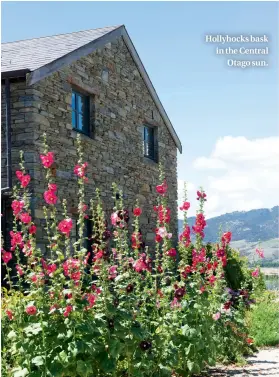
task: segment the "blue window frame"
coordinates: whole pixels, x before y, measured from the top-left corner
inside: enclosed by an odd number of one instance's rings
[[[73,90],[72,93],[72,123],[73,129],[74,129],[79,132],[89,135],[90,129],[89,125],[90,121],[89,100],[89,96],[84,95],[78,92]]]

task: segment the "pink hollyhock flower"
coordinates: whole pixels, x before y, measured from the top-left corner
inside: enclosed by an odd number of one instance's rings
[[[11,241],[11,248],[12,252],[18,245],[21,249],[23,246],[23,240],[21,232],[16,232],[10,231]]]
[[[258,276],[259,278],[259,272],[260,272],[258,268],[253,271],[252,272],[252,276],[257,278]]]
[[[168,233],[166,228],[164,227],[160,227],[159,229],[158,227],[157,233],[161,238],[165,238],[168,237]]]
[[[212,315],[213,320],[217,321],[220,317],[221,315],[221,313],[219,312],[216,313]]]
[[[201,200],[207,200],[205,199],[207,195],[203,192],[197,191],[197,200],[203,199]]]
[[[12,320],[13,320],[13,314],[11,310],[6,310],[6,313],[9,319]]]
[[[175,258],[177,254],[176,250],[173,248],[169,249],[166,253],[166,255],[172,258]]]
[[[87,293],[85,296],[85,297],[87,300],[89,304],[90,305],[86,306],[86,308],[87,310],[91,308],[95,305],[97,297],[93,294],[91,293]]]
[[[71,305],[67,305],[63,314],[65,316],[63,317],[68,317],[71,312],[73,311],[73,307]]]
[[[58,225],[58,230],[62,233],[69,237],[73,224],[72,219],[68,218],[61,221],[60,222]]]
[[[49,190],[45,192],[44,193],[44,198],[47,204],[55,205],[58,199],[54,192],[54,191]]]
[[[23,208],[25,203],[23,202],[25,201],[22,201],[14,200],[11,205],[11,206],[13,210],[13,213],[16,217],[21,212]]]
[[[224,233],[221,239],[222,241],[222,243],[227,244],[229,244],[231,242],[232,234],[231,232],[228,232]]]
[[[112,280],[116,278],[117,274],[117,266],[115,265],[110,267],[109,267],[108,271],[109,275],[109,279]]]
[[[32,248],[30,240],[28,240],[24,246],[22,251],[23,251],[24,254],[28,257],[32,255]]]
[[[87,169],[88,164],[86,161],[84,164],[80,165],[76,165],[74,169],[74,173],[79,177],[81,178],[85,177],[86,171],[86,167]]]
[[[170,305],[172,309],[178,308],[182,306],[181,305],[179,301],[175,296],[174,298]]]
[[[28,228],[30,229],[28,229],[30,234],[35,234],[37,229],[35,225],[33,224]]]
[[[6,264],[12,259],[12,254],[11,252],[7,252],[5,251],[2,255],[3,262]]]
[[[30,305],[26,307],[26,310],[25,310],[28,315],[35,315],[37,313],[37,309],[36,306],[32,305]]]
[[[16,171],[16,175],[17,177],[21,182],[21,180],[24,175],[21,171]]]
[[[26,212],[25,212],[20,215],[20,219],[23,223],[28,224],[32,221],[32,219],[30,215]]]
[[[91,288],[97,295],[101,294],[102,290],[101,288],[98,288],[94,283],[91,287]]]
[[[111,221],[112,225],[116,226],[118,221],[120,221],[120,217],[119,219],[117,212],[115,212],[111,214]]]
[[[23,269],[21,268],[22,267],[17,264],[15,267],[19,275],[22,276],[24,273]]]
[[[211,286],[213,286],[216,280],[216,277],[213,275],[212,274],[208,280]]]
[[[147,270],[148,269],[146,264],[144,260],[141,258],[137,260],[136,260],[134,264],[133,265],[134,270],[139,273],[143,271],[143,270]]]
[[[261,249],[256,249],[256,252],[260,258],[264,258],[264,251]]]
[[[133,212],[134,215],[136,216],[140,216],[142,212],[141,208],[135,208]]]
[[[73,272],[70,277],[72,277],[70,278],[76,282],[77,282],[79,281],[81,277],[81,272],[79,271],[75,271],[77,272]]]
[[[49,191],[54,192],[52,193],[56,193],[57,189],[57,185],[52,183],[49,183],[48,186]]]
[[[184,202],[182,206],[180,206],[180,210],[182,210],[187,211],[190,207],[190,203],[188,202]]]
[[[167,184],[165,179],[163,183],[163,184],[156,186],[156,189],[157,193],[161,194],[159,195],[164,195],[166,193],[167,189]]]
[[[30,175],[23,175],[21,179],[21,186],[25,188],[26,187],[27,187],[31,179]]]
[[[40,155],[41,160],[44,167],[46,168],[50,168],[51,166],[54,162],[54,154],[53,152],[49,152],[45,155]]]
[[[56,264],[51,264],[47,266],[47,274],[50,276],[52,276],[54,272],[55,272],[57,268]]]

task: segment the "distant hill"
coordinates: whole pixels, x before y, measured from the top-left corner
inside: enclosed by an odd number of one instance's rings
[[[242,255],[247,255],[251,261],[250,256],[254,254],[253,251],[261,240],[261,246],[265,251],[265,259],[272,260],[278,260],[279,254],[279,240],[278,236],[279,228],[279,205],[269,209],[266,208],[239,212],[238,211],[211,218],[207,220],[207,225],[205,229],[205,242],[217,242],[220,231],[220,225],[223,232],[228,231],[232,231],[232,245],[241,252]],[[191,226],[195,224],[195,217],[191,217],[187,220]],[[183,225],[183,221],[179,219],[179,233],[181,233]]]

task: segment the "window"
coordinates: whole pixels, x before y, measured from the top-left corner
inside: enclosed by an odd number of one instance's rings
[[[86,96],[75,91],[72,91],[72,123],[73,129],[74,129],[87,135],[89,135],[90,128],[89,125],[90,121],[89,100],[89,96]]]
[[[157,162],[157,142],[156,131],[157,131],[155,127],[145,126],[144,125],[143,136],[144,156],[148,158]]]
[[[93,229],[93,224],[91,219],[85,219],[84,222],[83,237],[85,238],[84,240],[83,247],[87,249],[88,253],[90,251],[92,251],[92,242],[90,239],[92,235]],[[79,226],[76,222],[76,241],[80,240],[79,239]]]

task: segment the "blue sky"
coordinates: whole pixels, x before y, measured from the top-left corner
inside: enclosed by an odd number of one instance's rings
[[[112,25],[125,24],[128,31],[183,145],[183,154],[179,156],[178,179],[189,181],[189,197],[194,200],[194,187],[202,185],[209,192],[208,209],[208,217],[235,210],[268,207],[277,204],[278,181],[275,177],[277,166],[274,161],[278,158],[277,152],[278,142],[278,68],[278,9],[278,2],[3,2],[2,7],[2,42],[76,31]],[[214,52],[217,45],[204,43],[205,34],[251,35],[268,35],[270,51],[267,68],[236,68],[226,66],[227,56],[216,56]],[[270,182],[270,188],[266,182]]]

